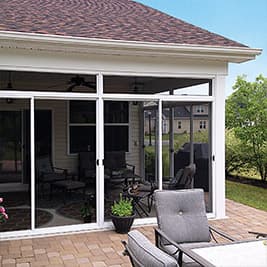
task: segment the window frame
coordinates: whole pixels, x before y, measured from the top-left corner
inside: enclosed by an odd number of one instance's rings
[[[204,120],[200,120],[199,123],[199,129],[206,129],[206,121]]]
[[[68,100],[67,105],[67,155],[70,156],[77,156],[78,154],[79,153],[71,152],[71,148],[70,144],[71,140],[71,132],[70,128],[73,127],[79,126],[80,127],[95,127],[96,129],[96,123],[76,123],[70,122],[70,111],[71,113],[70,106],[70,102],[73,101],[81,101],[79,100]],[[128,119],[127,117],[128,122],[126,123],[110,123],[112,122],[105,123],[104,121],[104,129],[105,127],[106,126],[127,126],[128,128],[128,136],[127,138],[128,148],[126,152],[126,153],[131,151],[130,146],[130,116],[131,112],[130,107],[130,102],[126,101],[118,101],[121,102],[127,102],[128,114]],[[83,101],[96,101],[94,100],[80,100]]]

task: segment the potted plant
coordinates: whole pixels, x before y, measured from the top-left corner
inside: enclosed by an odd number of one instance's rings
[[[127,198],[123,198],[121,193],[120,198],[118,202],[114,200],[114,203],[111,208],[111,217],[115,228],[115,232],[124,234],[129,232],[134,220],[135,215],[133,211],[133,209],[132,200]]]
[[[83,206],[82,206],[80,211],[81,213],[81,215],[84,221],[84,223],[90,223],[92,220],[92,205],[91,207],[90,203],[85,202]]]
[[[0,205],[0,224],[6,222],[6,221],[8,218],[8,216],[4,207]],[[3,201],[3,198],[0,198],[0,203],[4,202]]]

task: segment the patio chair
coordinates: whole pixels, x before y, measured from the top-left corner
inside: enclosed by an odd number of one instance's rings
[[[53,166],[52,162],[50,157],[48,155],[36,158],[36,171],[37,177],[38,189],[40,189],[42,194],[44,195],[44,188],[45,184],[49,184],[50,186],[50,192],[51,190],[51,183],[58,181],[67,179],[68,174],[66,169],[60,168]]]
[[[38,182],[39,187],[41,190],[42,195],[44,195],[44,188],[45,184],[48,184],[50,189],[49,192],[49,199],[52,199],[54,189],[64,192],[64,196],[63,200],[65,204],[67,198],[67,194],[73,191],[82,190],[84,197],[86,184],[84,182],[78,181],[74,179],[76,175],[68,173],[67,169],[60,168],[53,166],[51,160],[49,156],[43,156],[45,157],[40,157],[36,159],[36,167]]]
[[[112,186],[123,186],[128,183],[128,182],[133,180],[138,179],[138,177],[135,173],[135,166],[126,162],[126,156],[124,151],[111,151],[105,153],[105,161],[104,159],[105,173],[110,176],[109,184]]]
[[[196,165],[192,163],[193,164],[190,164],[183,169],[178,170],[178,171],[175,176],[176,177],[170,178],[172,177],[167,178],[170,180],[167,182],[163,182],[163,189],[171,190],[184,189],[192,189],[194,186],[194,176],[196,172]]]
[[[188,256],[184,255],[179,249],[179,244],[190,249],[205,245],[212,245],[211,241],[212,237],[217,243],[214,233],[218,234],[228,240],[233,241],[235,240],[227,235],[209,226],[206,214],[204,199],[204,193],[203,189],[189,189],[187,190],[170,191],[166,190],[161,191],[157,190],[154,194],[158,228],[155,229],[156,245],[165,252],[171,255],[177,259],[180,266],[199,266],[196,262],[192,261]]]
[[[128,233],[128,244],[124,241],[122,241],[125,247],[124,255],[130,256],[130,260],[133,267],[177,267],[179,266],[176,260],[172,257],[162,251],[155,246],[142,234],[138,230],[134,230]]]

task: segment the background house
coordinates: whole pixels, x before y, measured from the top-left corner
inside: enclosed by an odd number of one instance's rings
[[[190,106],[178,106],[174,108],[174,115],[173,122],[174,126],[173,131],[175,133],[190,133]],[[209,118],[208,113],[208,105],[198,105],[193,107],[193,118],[194,124],[193,131],[195,132],[200,131],[204,131],[208,129]],[[151,112],[147,111],[145,114],[145,134],[149,136],[149,123],[151,128],[151,132],[154,134],[156,129],[157,119],[156,112]],[[162,120],[162,130],[163,134],[169,134],[169,128],[170,118],[168,109],[163,109]]]

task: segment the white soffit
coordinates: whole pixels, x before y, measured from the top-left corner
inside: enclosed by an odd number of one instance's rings
[[[177,44],[126,41],[116,40],[84,38],[64,36],[14,32],[0,31],[0,48],[23,49],[51,51],[65,52],[82,53],[89,53],[113,55],[136,56],[170,57],[193,59],[198,59],[213,60],[227,62],[240,63],[255,59],[256,56],[261,54],[262,49],[254,49],[247,47],[220,47],[199,45]]]

